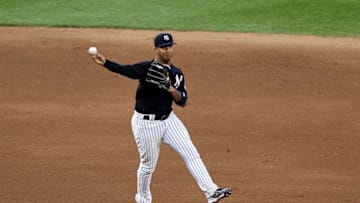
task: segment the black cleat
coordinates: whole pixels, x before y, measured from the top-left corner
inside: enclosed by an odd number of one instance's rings
[[[220,188],[216,190],[208,199],[208,203],[216,203],[220,201],[218,200],[220,200],[231,195],[232,191],[232,189],[230,188]]]

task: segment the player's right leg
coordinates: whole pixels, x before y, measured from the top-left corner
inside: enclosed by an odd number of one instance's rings
[[[136,203],[152,203],[152,198],[150,188],[151,178],[156,166],[159,157],[161,140],[165,128],[162,126],[162,122],[158,122],[154,121],[144,120],[142,116],[135,112],[132,118],[131,123],[133,133],[134,137],[138,150],[140,161],[139,167],[137,173],[137,193],[135,197]]]

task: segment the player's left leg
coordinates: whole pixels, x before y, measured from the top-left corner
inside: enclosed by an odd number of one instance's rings
[[[163,142],[167,144],[175,151],[180,155],[185,162],[188,169],[198,184],[201,189],[205,194],[206,198],[207,197],[211,196],[219,187],[214,183],[207,170],[198,152],[198,151],[194,145],[186,128],[183,124],[181,120],[172,112],[169,117],[166,121],[167,126],[167,130],[163,138]]]

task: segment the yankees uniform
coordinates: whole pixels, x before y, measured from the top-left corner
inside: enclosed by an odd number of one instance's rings
[[[191,174],[207,198],[209,203],[216,202],[224,197],[229,196],[232,192],[230,188],[221,189],[213,181],[208,172],[196,148],[190,138],[188,131],[182,122],[173,111],[172,106],[173,102],[180,106],[185,106],[187,99],[187,93],[185,85],[185,79],[181,70],[173,64],[169,64],[169,77],[171,82],[171,86],[175,88],[179,95],[179,99],[175,100],[173,96],[166,90],[149,83],[145,80],[148,69],[156,58],[151,60],[129,65],[121,65],[112,61],[105,59],[103,66],[111,71],[139,81],[136,96],[135,109],[131,121],[131,125],[133,134],[138,150],[140,161],[139,167],[137,173],[137,192],[135,199],[137,203],[152,203],[152,196],[150,190],[151,179],[159,158],[160,148],[162,142],[168,145],[181,156]],[[166,33],[161,33],[155,39],[155,48],[167,46],[172,46],[174,43],[170,34]]]

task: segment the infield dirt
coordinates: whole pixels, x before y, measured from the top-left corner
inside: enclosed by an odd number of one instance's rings
[[[181,67],[185,75],[189,94],[188,106],[173,108],[189,129],[191,136],[215,182],[221,186],[231,186],[234,191],[232,196],[222,202],[231,203],[360,203],[360,39],[275,35],[231,33],[186,32],[172,31],[176,42],[174,63]],[[0,27],[0,185],[0,202],[121,202],[134,202],[138,156],[130,127],[137,81],[116,75],[93,63],[87,53],[88,47],[94,46],[109,59],[125,64],[153,58],[153,38],[159,31],[25,27]],[[155,203],[167,203],[171,202],[194,203],[206,202],[202,193],[188,172],[185,165],[178,155],[163,144],[158,166],[152,181],[153,199]]]

